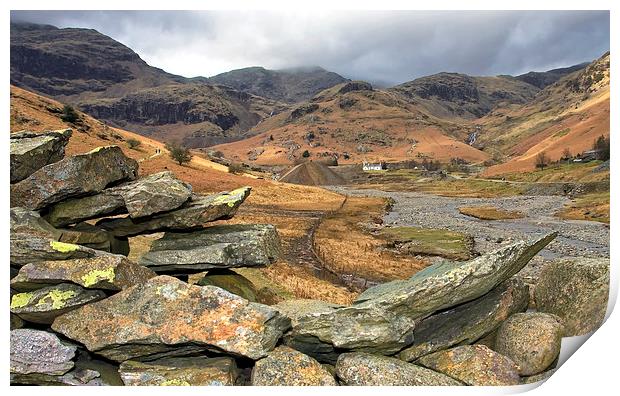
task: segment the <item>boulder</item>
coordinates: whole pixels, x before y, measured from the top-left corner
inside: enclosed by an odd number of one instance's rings
[[[528,242],[517,242],[464,263],[443,262],[426,268],[409,279],[391,282],[371,288],[362,293],[352,306],[338,308],[320,305],[317,311],[298,309],[293,318],[293,328],[287,336],[288,344],[322,362],[332,363],[338,351],[360,351],[378,354],[391,355],[414,343],[413,331],[417,322],[437,311],[447,309],[481,297],[523,268],[532,257],[555,237],[556,233]]]
[[[143,219],[132,219],[128,217],[112,219],[106,219],[99,221],[97,225],[112,232],[116,236],[132,236],[163,231],[184,231],[202,227],[205,223],[217,220],[231,218],[236,212],[238,208],[249,195],[251,190],[249,186],[230,191],[206,196],[193,196],[191,200],[178,209],[173,211],[159,214]]]
[[[44,238],[25,236],[21,238],[11,234],[10,255],[10,261],[11,265],[22,266],[28,263],[44,260],[64,260],[78,258],[94,257],[106,254],[106,253],[93,249],[75,244],[60,242]]]
[[[22,328],[24,325],[24,321],[16,315],[12,313],[10,315],[10,329],[12,330]]]
[[[113,214],[128,213],[130,217],[136,219],[176,209],[185,203],[191,197],[192,191],[191,186],[178,180],[171,171],[164,171],[141,178],[141,179],[103,190],[100,194],[67,200],[59,203],[50,208],[47,219],[50,223],[56,226],[64,226],[86,220]]]
[[[100,192],[111,183],[135,179],[138,169],[138,165],[136,161],[124,155],[121,149],[117,146],[99,147],[87,153],[68,157],[52,164],[47,165],[35,172],[27,178],[11,186],[11,207],[19,206],[34,210],[38,210],[66,199]]]
[[[10,311],[24,320],[31,322],[49,324],[53,322],[56,317],[86,304],[105,298],[106,296],[104,292],[97,290],[86,290],[79,286],[71,284],[60,284],[53,286],[47,287],[28,292],[14,294],[11,298]]]
[[[549,368],[559,355],[563,331],[561,319],[554,315],[536,312],[514,314],[499,327],[494,348],[497,352],[509,357],[520,367],[519,373],[523,376],[529,376],[540,373]]]
[[[71,128],[63,130],[51,131],[40,134],[28,132],[17,133],[11,134],[10,145],[10,182],[15,183],[28,177],[41,168],[47,165],[61,160],[65,154],[65,148],[72,134]]]
[[[246,224],[235,225],[221,225],[209,227],[201,230],[187,233],[168,232],[161,238],[152,242],[150,250],[140,258],[140,264],[151,268],[157,272],[167,272],[188,271],[199,272],[206,269],[260,266],[265,266],[276,260],[280,251],[280,241],[274,225]]]
[[[550,377],[555,373],[556,369],[551,369],[538,374],[524,377],[523,376],[521,380],[522,384],[530,384],[539,382],[547,380]]]
[[[527,309],[529,294],[528,287],[521,279],[511,278],[483,296],[477,299],[448,310],[435,314],[421,321],[414,330],[414,342],[412,346],[400,352],[399,357],[406,361],[413,361],[425,355],[457,345],[471,344],[493,331],[513,313],[522,312]]]
[[[267,357],[257,361],[252,371],[251,381],[252,385],[261,386],[333,386],[337,385],[333,376],[316,360],[300,352],[285,346],[280,346],[267,354]]]
[[[378,308],[357,310],[353,307],[345,307],[314,300],[288,300],[274,306],[292,319],[292,329],[285,337],[284,342],[288,345],[315,358],[321,362],[333,364],[340,353],[353,350],[384,354],[393,354],[399,351],[405,345],[411,344],[413,340],[413,330],[415,322],[405,317],[399,317]]]
[[[119,370],[120,375],[125,385],[136,386],[231,386],[236,384],[239,373],[234,359],[229,357],[210,358],[202,356],[194,356],[196,357],[164,358],[148,362],[128,361],[121,363]]]
[[[156,275],[154,272],[131,261],[123,256],[110,254],[96,257],[56,261],[41,261],[27,264],[20,269],[18,275],[11,280],[11,288],[21,291],[31,290],[54,284],[71,282],[88,289],[101,289],[117,291],[125,289],[136,284],[145,282]]]
[[[259,293],[253,284],[248,279],[241,275],[229,270],[224,269],[222,270],[211,270],[196,283],[201,286],[216,286],[244,298],[245,299],[252,302],[258,302],[258,297]]]
[[[509,358],[494,351],[483,345],[465,345],[427,355],[418,360],[417,363],[436,371],[443,373],[468,385],[479,386],[499,386],[518,385],[520,381],[518,370],[518,366]]]
[[[57,318],[51,326],[54,330],[85,345],[88,350],[118,362],[146,356],[153,357],[209,350],[256,359],[263,357],[274,347],[284,331],[290,326],[290,320],[269,306],[253,303],[213,286],[193,286],[169,276],[158,276],[126,289],[102,301],[86,305]]]
[[[608,305],[610,277],[610,259],[601,259],[576,258],[556,261],[548,265],[542,270],[539,281],[535,289],[535,296],[536,306],[538,311],[557,315],[561,318],[564,326],[564,336],[571,336],[584,335],[594,331],[603,323]]]
[[[438,372],[391,357],[373,355],[366,353],[346,353],[339,356],[336,366],[336,373],[338,377],[345,385],[362,386],[458,386],[463,384],[460,382]]]
[[[10,367],[11,383],[23,383],[28,380],[35,381],[41,377],[63,375],[74,367],[73,359],[76,351],[76,347],[62,343],[58,337],[54,334],[43,331],[30,329],[17,329],[10,332]]]

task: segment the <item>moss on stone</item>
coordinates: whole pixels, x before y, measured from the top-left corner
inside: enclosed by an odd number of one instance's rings
[[[111,283],[114,281],[115,275],[115,271],[114,267],[109,267],[102,270],[93,270],[82,276],[81,278],[84,287],[89,287],[94,285],[101,281],[105,280]]]
[[[225,204],[230,207],[234,207],[238,203],[243,200],[245,195],[248,188],[246,187],[242,187],[229,192],[225,194],[222,194],[214,198],[213,203],[216,204]]]
[[[26,293],[19,293],[12,296],[11,301],[10,308],[12,309],[16,309],[21,308],[29,304],[29,303],[33,296],[33,293],[29,292],[24,292]]]
[[[55,241],[50,241],[50,246],[52,249],[62,253],[66,253],[76,251],[79,249],[79,246],[75,244]]]

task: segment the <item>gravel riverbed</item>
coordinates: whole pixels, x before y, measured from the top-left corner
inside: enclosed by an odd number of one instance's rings
[[[449,230],[467,233],[475,239],[475,251],[482,253],[494,250],[500,246],[519,240],[527,239],[555,231],[560,235],[539,254],[537,260],[547,260],[568,257],[609,257],[609,227],[601,223],[589,221],[559,219],[553,215],[565,206],[570,200],[560,196],[521,196],[497,198],[472,198],[444,197],[427,194],[410,192],[389,192],[367,189],[357,189],[341,186],[331,186],[329,190],[353,196],[391,197],[395,203],[391,211],[383,218],[385,226],[411,226]],[[489,205],[508,210],[518,210],[524,214],[526,218],[509,220],[481,220],[459,213],[458,208],[464,206],[482,206]]]

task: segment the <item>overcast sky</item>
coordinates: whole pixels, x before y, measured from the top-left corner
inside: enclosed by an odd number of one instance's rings
[[[271,69],[317,65],[349,78],[392,84],[443,71],[466,73],[472,75],[520,74],[533,70],[542,71],[593,60],[609,50],[609,11],[330,11],[309,13],[262,11],[11,11],[12,20],[51,24],[60,27],[78,27],[93,28],[121,42],[134,50],[149,64],[186,77],[209,76],[234,69],[252,66],[261,66]]]

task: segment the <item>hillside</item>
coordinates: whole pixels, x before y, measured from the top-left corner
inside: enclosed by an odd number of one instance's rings
[[[609,67],[610,63],[609,52],[583,69],[573,72],[541,91],[531,102],[524,106],[500,108],[475,122],[481,130],[475,144],[506,163],[489,168],[485,174],[491,175],[509,172],[530,170],[534,168],[536,154],[543,151],[553,160],[559,159],[566,148],[574,155],[591,148],[595,139],[602,135],[609,136],[609,119],[610,115]]]
[[[455,124],[440,119],[428,114],[422,109],[411,104],[400,95],[392,91],[373,90],[369,83],[354,81],[337,85],[318,94],[310,101],[261,122],[251,132],[258,135],[242,141],[217,146],[212,149],[222,151],[227,158],[267,165],[292,163],[307,151],[308,159],[337,158],[340,163],[359,163],[363,161],[372,161],[416,159],[421,161],[425,158],[447,161],[456,156],[471,162],[481,162],[488,158],[487,154],[466,144],[467,132]]]
[[[240,91],[282,102],[295,103],[308,100],[321,91],[348,80],[344,77],[319,67],[300,68],[277,70],[269,70],[262,67],[248,67],[227,72],[208,78],[209,82],[228,86]]]
[[[458,119],[469,120],[481,117],[488,113],[496,107],[514,104],[523,104],[534,98],[539,89],[530,84],[508,76],[488,77],[474,77],[457,73],[441,73],[420,78],[395,86],[389,90],[402,95],[413,104],[422,108],[434,116],[449,119]]]
[[[333,171],[327,166],[318,162],[308,161],[295,166],[285,173],[278,179],[282,182],[306,185],[314,185],[318,186],[323,185],[336,185],[345,184],[345,180],[339,175]]]
[[[243,133],[269,114],[280,111],[282,106],[273,101],[224,87],[218,87],[205,83],[203,79],[189,79],[167,73],[160,69],[150,66],[128,47],[94,30],[70,28],[60,29],[47,25],[25,24],[11,24],[11,83],[18,86],[76,106],[101,120],[163,141],[178,140],[191,147],[198,147],[240,139]]]

